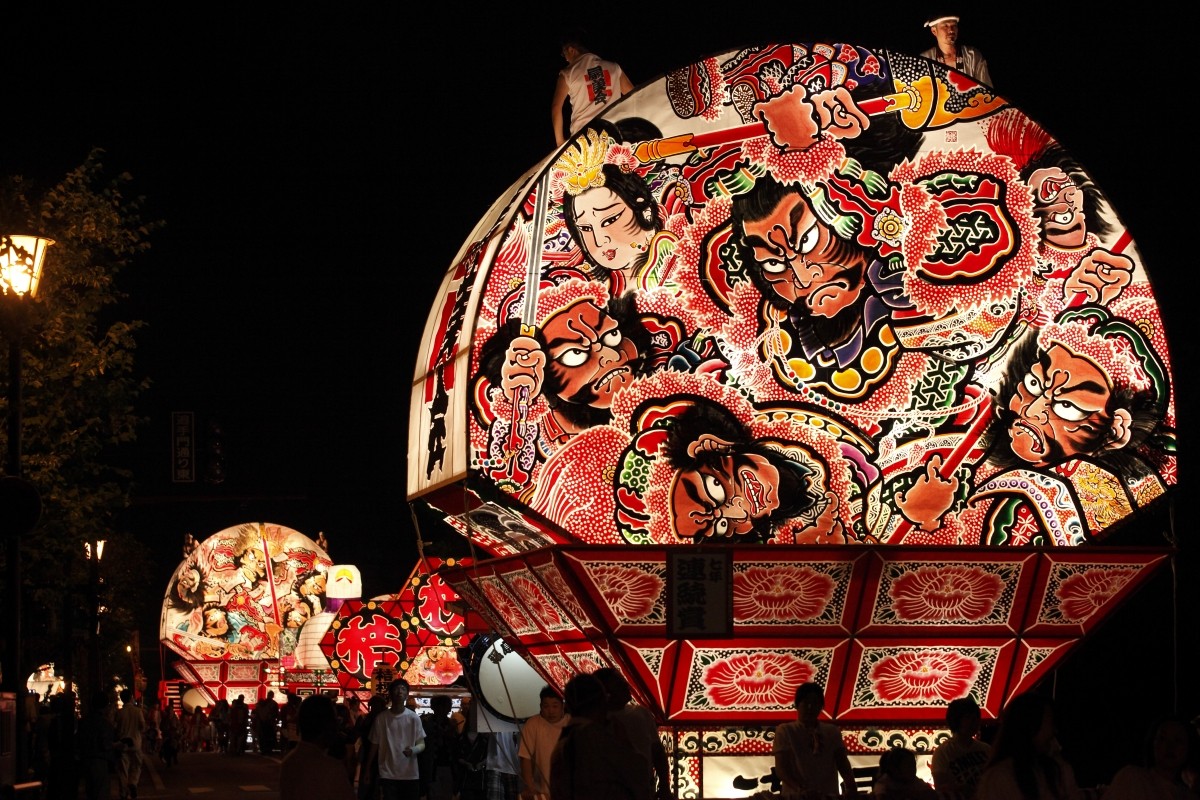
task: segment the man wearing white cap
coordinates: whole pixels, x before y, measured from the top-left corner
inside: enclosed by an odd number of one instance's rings
[[[986,60],[977,48],[959,44],[959,17],[950,15],[933,17],[924,24],[930,29],[936,40],[936,46],[922,52],[923,56],[965,73],[979,82],[991,86],[991,79]]]

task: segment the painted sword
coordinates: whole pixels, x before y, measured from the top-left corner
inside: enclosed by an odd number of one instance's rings
[[[537,301],[540,285],[551,168],[547,165],[536,188],[529,244],[521,318],[521,336],[533,337],[536,332]],[[528,418],[531,401],[529,386],[523,385],[518,387],[513,402],[513,412],[504,446],[505,465],[496,477],[498,486],[509,491],[518,491],[524,488],[532,475],[520,465],[520,455],[533,431]]]

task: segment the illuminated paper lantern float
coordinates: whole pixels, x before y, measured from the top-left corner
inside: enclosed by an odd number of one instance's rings
[[[1051,672],[1072,648],[1167,561],[1167,547],[1120,544],[1119,523],[1158,503],[1176,483],[1175,402],[1162,321],[1141,255],[1110,201],[1063,145],[993,90],[927,59],[842,43],[797,43],[719,53],[643,85],[518,179],[483,215],[449,267],[421,342],[410,405],[408,494],[431,541],[469,544],[474,566],[440,571],[443,578],[554,686],[601,664],[617,667],[683,751],[700,755],[707,733],[786,720],[795,684],[812,678],[830,687],[827,711],[844,729],[928,731],[942,724],[947,700],[970,694],[993,719],[1007,699]]]
[[[65,679],[56,671],[55,664],[51,663],[40,665],[37,670],[30,674],[26,681],[26,690],[44,700],[65,690]]]
[[[398,596],[399,601],[403,607],[410,610],[404,656],[400,666],[404,668],[403,677],[413,686],[446,686],[454,683],[464,672],[458,657],[458,650],[471,642],[466,630],[466,622],[458,607],[461,598],[435,571],[449,564],[438,558],[426,557],[418,562]],[[458,567],[469,565],[470,559],[449,562]]]
[[[175,665],[178,672],[209,695],[211,701],[246,693],[246,702],[253,704],[266,677],[267,665],[292,654],[304,626],[324,611],[326,578],[331,562],[327,554],[310,538],[285,526],[268,523],[244,523],[213,534],[190,551],[173,574],[163,602],[159,640],[183,659]]]
[[[354,565],[337,564],[331,566],[327,572],[326,591],[326,610],[310,618],[301,628],[291,664],[284,662],[283,666],[289,670],[289,678],[293,680],[302,678],[310,682],[323,682],[317,676],[332,671],[329,662],[320,645],[336,615],[346,600],[360,598],[362,593],[362,582],[360,570]]]
[[[425,559],[416,565],[399,593],[376,597],[366,601],[346,599],[320,641],[320,647],[340,686],[347,691],[359,691],[375,686],[377,672],[382,668],[392,677],[404,677],[413,686],[447,686],[455,682],[464,672],[456,650],[469,642],[463,617],[452,608],[459,599],[456,593],[431,571],[444,565],[440,559]],[[458,565],[453,561],[445,566]]]
[[[301,631],[298,644],[294,653],[295,665],[301,669],[310,670],[329,670],[330,666],[327,658],[321,647],[321,642],[336,616],[335,612],[323,612],[309,620]]]
[[[337,611],[346,599],[357,599],[362,597],[362,582],[361,573],[357,566],[353,565],[337,564],[329,568],[326,589],[326,608],[331,611]]]

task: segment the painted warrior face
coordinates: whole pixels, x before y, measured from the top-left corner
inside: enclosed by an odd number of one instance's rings
[[[637,348],[619,329],[618,322],[590,301],[584,300],[571,305],[547,319],[541,326],[551,367],[562,387],[559,394],[564,400],[606,409],[610,407],[614,395],[633,379],[633,363],[638,355]]]
[[[227,633],[229,629],[227,617],[222,610],[214,608],[205,612],[204,619],[204,631],[206,635],[215,638],[221,638]]]
[[[764,524],[780,505],[778,490],[780,477],[778,469],[766,459],[756,454],[733,454],[720,457],[711,464],[700,465],[695,470],[682,470],[676,473],[669,491],[673,532],[680,540],[722,539],[750,534],[756,526]]]
[[[1090,360],[1076,355],[1061,345],[1051,346],[1026,374],[1007,407],[1017,416],[1008,429],[1013,453],[1036,466],[1052,464],[1083,454],[1094,453],[1110,441],[1113,430],[1113,416],[1107,408],[1112,392],[1108,376]]]
[[[297,601],[293,607],[287,612],[286,621],[286,627],[301,628],[310,617],[310,609],[308,604],[302,601]]]
[[[180,597],[184,598],[188,592],[200,586],[201,578],[198,570],[194,568],[188,568],[183,571],[180,576],[177,583],[177,591]]]
[[[266,573],[265,564],[259,549],[251,547],[245,550],[241,555],[240,560],[240,568],[244,575],[250,580],[255,581],[264,578]]]
[[[1086,217],[1083,206],[1084,194],[1065,172],[1058,168],[1048,168],[1035,171],[1030,177],[1030,186],[1034,194],[1034,213],[1039,218],[1043,237],[1046,242],[1061,249],[1071,249],[1081,247],[1085,242],[1087,231]]]
[[[303,593],[307,595],[320,595],[326,593],[327,581],[325,573],[317,572],[305,579],[301,584],[300,588]]]
[[[864,289],[865,257],[848,250],[829,228],[820,222],[800,193],[788,193],[768,216],[760,220],[743,222],[743,235],[762,271],[763,277],[777,295],[791,305],[802,305],[810,316],[833,318],[856,302]]]

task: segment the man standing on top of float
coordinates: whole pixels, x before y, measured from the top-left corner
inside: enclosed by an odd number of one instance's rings
[[[552,127],[557,145],[562,146],[567,138],[564,120],[565,115],[564,102],[570,100],[570,132],[576,133],[619,98],[632,91],[633,85],[619,64],[599,57],[590,51],[581,32],[573,31],[566,34],[561,40],[561,53],[568,65],[559,72],[552,102]]]
[[[959,16],[948,15],[933,17],[924,24],[936,39],[936,46],[922,52],[923,56],[965,73],[969,75],[977,81],[988,86],[992,84],[987,62],[981,52],[976,48],[959,43]]]

